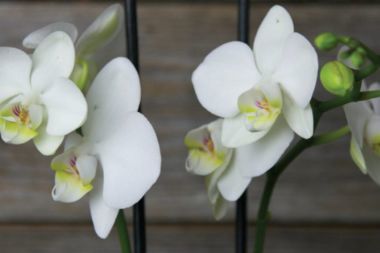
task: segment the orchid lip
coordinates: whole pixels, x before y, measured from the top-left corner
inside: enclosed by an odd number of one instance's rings
[[[76,156],[72,156],[74,157],[70,158],[69,162],[68,166],[69,165],[66,171],[71,174],[73,174],[79,177],[80,177],[80,175],[79,171],[77,167],[77,158]]]
[[[30,118],[28,109],[25,107],[19,104],[14,106],[13,106],[11,110],[14,115],[22,124],[28,126],[30,122]]]
[[[215,148],[214,144],[210,135],[209,135],[205,137],[204,138],[202,143],[203,145],[202,150],[209,153],[213,155],[215,155]]]

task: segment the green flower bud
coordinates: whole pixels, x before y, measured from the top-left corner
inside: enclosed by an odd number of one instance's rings
[[[345,48],[343,48],[338,54],[338,59],[342,61],[344,61],[348,59],[352,54],[354,50]]]
[[[84,90],[87,86],[89,79],[89,67],[87,62],[83,60],[81,60],[76,63],[73,71],[71,75],[71,80],[77,85],[80,90]]]
[[[358,69],[362,67],[362,66],[365,62],[366,57],[364,53],[358,50],[356,50],[350,55],[349,60],[352,65],[355,68],[353,69]]]
[[[354,83],[354,75],[353,71],[342,63],[338,61],[333,61],[325,64],[322,68],[320,73],[320,77],[322,84],[326,90],[335,95],[339,96],[343,96],[347,94],[352,88]]]
[[[338,42],[338,40],[337,36],[332,33],[323,33],[316,37],[314,42],[317,48],[321,49],[319,50],[327,51],[333,49],[337,46]]]

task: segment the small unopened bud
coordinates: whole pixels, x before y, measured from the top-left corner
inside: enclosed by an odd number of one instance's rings
[[[89,66],[87,62],[85,61],[78,61],[75,65],[74,69],[71,75],[71,80],[77,85],[80,90],[85,90],[88,84],[89,80]]]
[[[336,47],[338,43],[338,39],[337,36],[332,33],[323,33],[316,37],[314,42],[317,48],[324,51],[328,51],[335,48]]]
[[[349,60],[354,69],[360,69],[363,65],[365,62],[366,58],[365,53],[361,52],[360,50],[356,50],[350,55]]]
[[[342,96],[346,95],[352,88],[354,83],[354,76],[353,71],[342,63],[338,61],[333,61],[325,64],[322,68],[320,73],[320,77],[322,84],[326,90],[335,95]]]

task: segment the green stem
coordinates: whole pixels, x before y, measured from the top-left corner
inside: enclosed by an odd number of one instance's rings
[[[351,93],[345,96],[336,98],[326,101],[317,103],[317,109],[320,113],[324,113],[325,112],[352,102],[355,102],[362,101],[374,98],[380,97],[380,90],[375,90],[373,91],[368,91],[360,92],[357,94]]]
[[[289,150],[286,154],[272,169],[268,171],[266,181],[265,187],[263,192],[257,217],[256,237],[255,238],[254,253],[262,253],[263,251],[266,233],[267,225],[270,215],[269,211],[269,206],[272,194],[277,181],[279,177],[291,162],[300,155],[303,151],[309,147],[313,146],[320,145],[332,142],[340,138],[349,133],[349,128],[346,126],[335,131],[320,135],[314,136],[309,139],[301,139],[293,148]]]
[[[129,238],[128,230],[126,221],[125,216],[123,210],[119,210],[116,221],[116,225],[119,237],[120,244],[122,253],[130,253],[132,252],[131,249]]]
[[[335,131],[320,135],[317,135],[309,139],[311,143],[310,142],[310,146],[315,146],[329,143],[341,138],[350,132],[350,130],[348,126],[345,126]]]
[[[263,192],[257,217],[256,233],[255,238],[254,253],[262,253],[263,251],[266,233],[267,224],[270,215],[268,210],[272,194],[277,181],[279,176],[284,169],[305,149],[308,147],[308,140],[302,139],[267,173],[266,184]]]

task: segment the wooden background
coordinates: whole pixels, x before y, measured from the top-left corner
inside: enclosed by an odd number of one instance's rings
[[[139,9],[143,98],[143,109],[157,130],[162,147],[163,163],[162,175],[147,197],[148,247],[150,253],[185,253],[189,252],[206,253],[222,253],[233,252],[233,207],[225,219],[220,222],[214,221],[208,204],[202,179],[186,173],[184,167],[186,151],[183,145],[183,137],[188,130],[213,119],[197,102],[190,81],[191,73],[209,51],[222,43],[235,39],[236,6],[230,4],[168,3],[164,4],[142,3]],[[271,207],[273,219],[269,230],[266,253],[326,252],[331,253],[367,253],[380,252],[380,187],[359,172],[352,163],[348,154],[348,138],[336,143],[307,151],[291,166],[281,179],[275,192]],[[32,145],[11,146],[0,143],[0,253],[18,252],[38,253],[57,252],[120,252],[115,232],[105,241],[96,237],[91,226],[86,198],[77,204],[64,204],[52,202],[50,191],[53,184],[53,174],[49,168],[50,158],[41,158]],[[380,51],[380,5],[292,5],[285,5],[293,15],[297,30],[312,40],[319,32],[330,31],[352,35],[360,38],[371,47]],[[40,26],[59,20],[72,21],[83,30],[107,4],[101,3],[19,3],[1,2],[0,7],[0,45],[5,46],[20,46],[23,37]],[[263,184],[263,178],[257,178],[252,183],[249,194],[250,234],[252,239],[255,222],[254,218]],[[338,110],[323,117],[320,131],[331,130],[345,124],[342,112]],[[252,35],[270,6],[265,4],[253,4],[252,9]],[[321,63],[335,56],[323,53]],[[323,98],[327,96],[319,89],[316,96]]]

